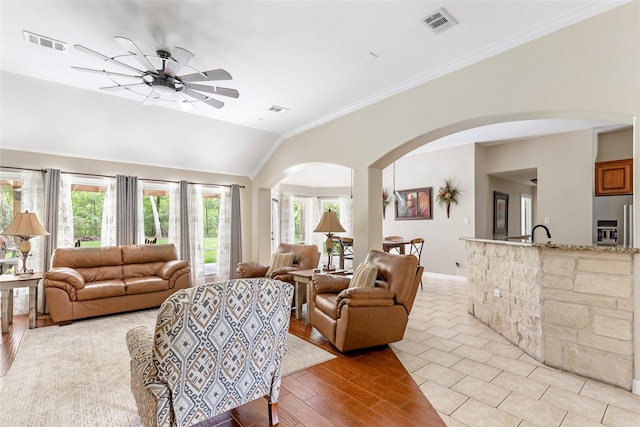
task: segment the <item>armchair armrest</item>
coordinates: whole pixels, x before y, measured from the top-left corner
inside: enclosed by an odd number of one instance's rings
[[[295,267],[281,267],[276,270],[272,271],[270,278],[272,279],[279,280],[287,282],[292,282],[293,280],[293,275],[290,273],[298,269]]]
[[[252,262],[246,263],[242,262],[244,263],[239,263],[236,272],[239,278],[265,277],[269,266],[263,264]]]
[[[157,371],[153,362],[153,333],[147,326],[139,326],[128,331],[126,335],[126,342],[131,358],[132,386],[141,388],[140,392],[146,390],[152,394],[158,399],[165,397],[169,391],[166,385],[157,379]]]
[[[371,288],[348,288],[339,293],[337,298],[338,310],[338,315],[344,305],[348,305],[354,307],[392,306],[395,304],[395,293],[392,291],[384,288],[375,287]]]
[[[311,284],[311,289],[313,294],[333,293],[337,294],[348,288],[350,281],[350,277],[326,274],[318,274],[313,276]]]
[[[158,270],[157,275],[163,279],[168,280],[178,271],[186,267],[189,267],[189,263],[185,260],[171,260],[173,261],[168,261]]]
[[[45,273],[45,281],[44,286],[48,286],[59,287],[65,289],[64,285],[60,286],[60,282],[63,282],[72,286],[76,289],[81,289],[85,287],[85,281],[81,274],[74,269],[69,267],[55,267]]]

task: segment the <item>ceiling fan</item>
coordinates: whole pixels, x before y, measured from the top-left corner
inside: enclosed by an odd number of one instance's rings
[[[134,42],[124,37],[116,36],[115,40],[129,53],[110,57],[80,45],[73,45],[79,51],[105,60],[102,69],[92,69],[73,66],[71,68],[81,71],[103,74],[112,80],[116,85],[99,88],[103,90],[127,90],[145,97],[143,105],[157,104],[159,100],[176,102],[185,112],[193,109],[193,103],[201,102],[216,108],[222,108],[225,103],[210,95],[224,96],[234,98],[239,98],[239,92],[235,89],[220,87],[212,82],[227,80],[231,80],[232,76],[226,71],[222,69],[211,70],[202,72],[188,65],[189,62],[195,55],[187,50],[176,46],[172,52],[162,49],[156,50],[156,56],[143,54]],[[184,68],[188,68],[195,72],[185,75],[177,75]],[[129,70],[130,74],[124,73],[123,69]],[[131,79],[140,81],[131,84]],[[196,84],[201,81],[205,84]]]

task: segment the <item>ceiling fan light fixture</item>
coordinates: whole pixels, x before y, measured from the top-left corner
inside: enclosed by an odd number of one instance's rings
[[[193,103],[200,101],[215,108],[220,108],[224,107],[224,102],[199,92],[209,93],[219,96],[238,98],[240,93],[235,89],[216,86],[215,82],[221,80],[232,80],[231,74],[222,69],[200,71],[187,64],[195,56],[186,49],[175,47],[171,53],[165,49],[156,50],[156,56],[146,55],[138,48],[134,42],[118,35],[115,39],[129,54],[110,57],[80,45],[73,45],[77,50],[105,60],[105,66],[110,65],[126,68],[138,75],[125,75],[106,68],[100,69],[86,69],[78,67],[71,67],[79,70],[103,74],[112,80],[115,85],[102,88],[109,91],[126,90],[145,97],[143,105],[155,104],[159,101],[169,101],[178,105],[182,110],[187,111],[193,109]],[[134,67],[118,60],[121,56],[129,56],[137,60],[141,68]],[[131,79],[139,79],[139,83],[123,84],[117,79],[122,76]],[[192,70],[191,74],[177,75],[182,68],[188,68]],[[193,82],[203,82],[203,84],[190,84]],[[151,89],[150,93],[145,89]]]

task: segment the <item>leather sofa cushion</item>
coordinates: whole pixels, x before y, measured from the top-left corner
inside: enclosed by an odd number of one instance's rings
[[[156,276],[159,269],[165,265],[164,261],[160,262],[150,262],[138,264],[126,264],[122,266],[123,276],[124,278],[139,277]]]
[[[169,288],[169,281],[156,276],[150,276],[148,277],[142,277],[126,278],[123,280],[126,288],[126,294],[129,295],[168,290]]]
[[[174,245],[121,245],[120,247],[122,252],[122,264],[142,264],[150,262],[164,262],[178,259],[177,252]]]
[[[105,281],[101,281],[86,283],[85,287],[77,290],[77,300],[82,301],[106,298],[126,295],[125,283],[120,280],[107,280]]]
[[[318,294],[315,298],[315,307],[321,311],[332,319],[337,321],[338,311],[338,304],[337,302],[338,294]]]
[[[98,247],[94,248],[90,247],[80,248],[58,248],[55,250],[51,261],[52,267],[87,268],[110,266],[120,266],[122,263],[122,257],[120,248],[116,246],[110,247]]]
[[[120,280],[123,278],[122,271],[122,267],[118,265],[119,266],[100,266],[88,268],[76,268],[76,270],[84,279],[85,283],[100,281],[113,280]]]

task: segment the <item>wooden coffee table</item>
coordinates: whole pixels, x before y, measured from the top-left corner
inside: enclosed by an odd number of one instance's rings
[[[36,305],[37,301],[37,291],[38,285],[43,276],[43,272],[36,272],[29,275],[22,275],[6,274],[0,275],[1,323],[1,327],[2,333],[7,333],[9,325],[13,320],[13,290],[17,288],[29,287],[29,328],[36,328],[36,323],[37,309]]]
[[[348,270],[335,270],[318,272],[313,269],[308,269],[306,270],[299,270],[290,272],[293,276],[295,285],[295,297],[294,295],[296,314],[296,320],[301,320],[302,316],[303,295],[306,295],[307,307],[307,312],[305,321],[308,325],[311,321],[311,313],[310,306],[311,290],[309,285],[313,276],[317,274],[331,274],[344,275]]]

